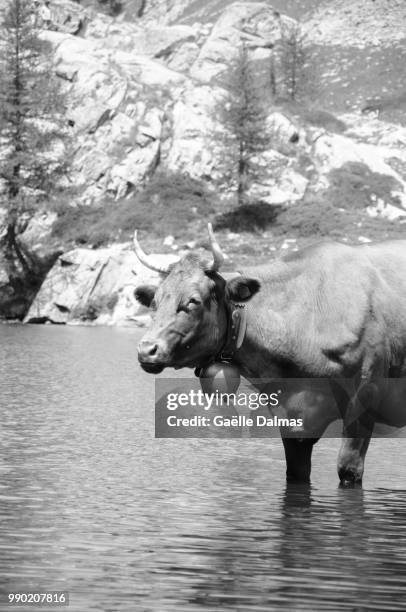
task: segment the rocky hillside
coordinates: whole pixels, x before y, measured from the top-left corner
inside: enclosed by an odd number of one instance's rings
[[[364,240],[389,235],[401,235],[406,214],[406,34],[398,26],[406,16],[405,2],[390,0],[317,1],[233,2],[177,0],[124,0],[116,16],[109,15],[109,2],[52,0],[52,26],[40,35],[53,45],[55,71],[64,89],[68,107],[66,118],[74,143],[71,174],[76,193],[50,211],[46,207],[25,224],[22,240],[39,252],[81,246],[79,250],[61,257],[30,310],[29,320],[122,320],[122,301],[128,299],[129,261],[126,245],[95,254],[82,248],[126,241],[136,225],[146,230],[147,245],[160,249],[166,235],[169,252],[196,245],[209,215],[215,222],[233,262],[269,257],[276,248],[295,248],[298,241],[328,234],[341,239]],[[266,109],[262,128],[269,136],[269,145],[258,153],[256,178],[248,193],[253,206],[247,211],[236,210],[235,185],[225,178],[224,163],[228,155],[222,109],[233,102],[228,78],[238,59],[242,42],[247,50],[250,67]],[[283,50],[288,32],[297,32],[304,59],[295,101],[288,98]],[[78,295],[88,295],[81,283],[92,288],[86,303],[77,304],[69,287],[77,284]],[[109,282],[109,268],[120,281],[116,284]],[[80,282],[72,276],[74,269],[80,270]],[[127,308],[134,314],[134,303],[130,300]],[[7,287],[7,278],[3,276],[1,288]],[[117,275],[117,266],[128,270]]]
[[[226,6],[214,23],[203,20],[192,24],[161,25],[159,21],[161,7],[152,3],[144,20],[127,21],[83,10],[80,18],[83,24],[76,35],[66,33],[66,25],[78,22],[78,5],[55,1],[55,30],[42,34],[55,48],[55,71],[64,80],[69,106],[67,121],[73,129],[76,146],[73,168],[74,182],[81,186],[80,201],[92,205],[108,197],[116,200],[140,190],[156,171],[180,172],[194,178],[211,183],[219,181],[218,170],[223,153],[222,126],[217,116],[219,106],[227,100],[227,92],[222,81],[236,58],[241,39],[249,46],[250,57],[260,78],[265,66],[272,61],[285,30],[293,27],[294,22],[267,3],[250,2],[206,4],[205,18],[216,16],[220,6]],[[290,108],[282,103],[269,104],[268,124],[275,135],[269,155],[275,161],[263,175],[258,194],[272,204],[300,200],[309,182],[308,174],[300,166],[300,159],[307,155],[317,174],[325,175],[337,163],[326,161],[326,152],[321,153],[320,130],[343,132],[339,139],[332,133],[331,138],[349,152],[344,162],[358,161],[364,163],[366,154],[357,150],[357,141],[373,141],[378,147],[377,133],[390,133],[396,149],[396,133],[401,146],[404,133],[394,125],[376,125],[374,114],[386,113],[384,97],[392,99],[392,110],[401,111],[401,93],[397,86],[381,88],[381,101],[377,93],[361,91],[356,99],[351,80],[356,80],[350,65],[336,67],[331,74],[316,75],[315,91],[310,92],[304,108]],[[338,46],[350,53],[350,45],[355,44],[363,49],[369,45],[355,32],[354,18],[361,19],[361,2],[351,4],[351,10],[344,9],[349,4],[341,1],[341,10],[321,6],[310,20],[304,22],[310,62],[315,45],[322,46],[324,59]],[[337,102],[336,89],[347,98],[341,110],[355,113],[336,122],[321,111],[329,110],[329,104],[319,105],[324,93],[320,89],[328,89]],[[375,32],[367,21],[365,30],[373,34],[372,47],[388,39],[388,31],[393,31],[390,19],[384,28],[379,21]],[[395,168],[390,170],[383,160],[371,169],[393,176],[403,186],[403,179]],[[172,10],[183,11],[178,20],[183,21],[194,5],[175,1]],[[293,148],[290,139],[295,132],[301,135]],[[395,151],[382,153],[385,159],[398,157]],[[263,97],[268,95],[269,83],[263,80]],[[64,21],[60,16],[62,11],[68,12]],[[337,38],[328,35],[337,31]],[[401,33],[397,31],[396,44]]]
[[[233,0],[207,0],[203,2],[196,0],[121,0],[120,5],[120,14],[125,20],[134,21],[142,19],[144,23],[150,21],[161,24],[170,25],[174,23],[192,24],[196,22],[202,23],[215,22],[227,6],[233,3]],[[298,19],[313,12],[321,4],[321,0],[275,0],[272,4],[273,8],[286,15]],[[82,6],[91,7],[99,11],[104,8],[105,12],[109,12],[109,2],[100,2],[100,0],[81,0]]]

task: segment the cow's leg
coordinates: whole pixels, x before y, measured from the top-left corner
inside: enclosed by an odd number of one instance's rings
[[[318,441],[319,438],[300,439],[292,438],[282,438],[284,447],[287,467],[286,476],[288,482],[310,482],[311,466],[311,457],[314,443]]]
[[[339,452],[338,463],[338,473],[341,486],[353,486],[362,483],[362,479],[364,470],[364,463],[371,436],[370,434],[369,437],[359,438],[355,438],[347,437],[343,438],[341,447]]]
[[[367,383],[362,385],[349,405],[344,416],[343,439],[338,458],[338,473],[342,486],[352,486],[355,484],[361,484],[364,470],[364,463],[366,454],[372,434],[375,422],[375,416],[379,398],[377,385],[373,383]]]

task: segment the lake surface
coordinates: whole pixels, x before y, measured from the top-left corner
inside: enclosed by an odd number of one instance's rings
[[[0,578],[1,612],[6,611],[5,594],[10,591],[66,590],[70,592],[70,611],[188,612],[303,610],[393,611],[406,609],[406,439],[374,439],[368,452],[363,489],[339,490],[335,464],[340,440],[324,439],[315,446],[312,486],[285,486],[283,448],[280,440],[154,440],[153,377],[141,372],[135,357],[139,330],[0,325]]]

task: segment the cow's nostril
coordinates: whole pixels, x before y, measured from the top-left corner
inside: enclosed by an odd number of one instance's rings
[[[155,344],[151,346],[148,351],[147,350],[149,356],[154,356],[157,352],[158,348],[158,344]]]
[[[138,350],[139,354],[139,358],[141,361],[148,360],[157,356],[159,352],[159,343],[151,341],[142,341],[139,346]]]

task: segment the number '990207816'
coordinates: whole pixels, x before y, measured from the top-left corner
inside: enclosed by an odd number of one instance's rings
[[[42,605],[40,606],[48,605],[57,606],[55,605],[65,606],[69,606],[69,593],[62,591],[40,591],[36,592],[11,592],[7,594],[8,603],[12,605]]]

